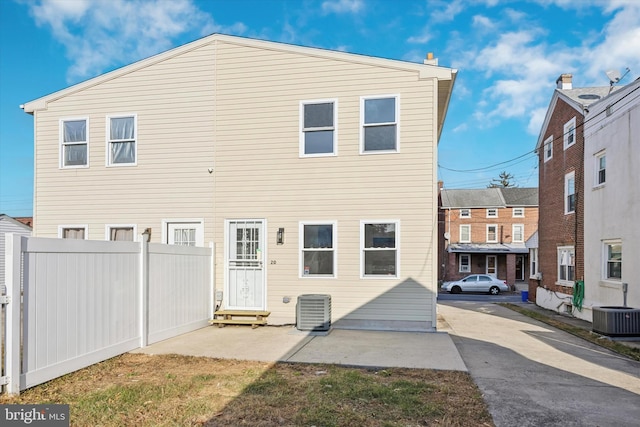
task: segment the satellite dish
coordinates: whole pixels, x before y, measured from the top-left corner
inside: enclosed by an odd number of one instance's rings
[[[621,75],[619,71],[617,70],[610,70],[605,73],[609,79],[610,80],[610,84],[618,83],[621,78]]]
[[[450,238],[450,234],[449,232],[445,232],[444,235],[445,240],[449,240]]]

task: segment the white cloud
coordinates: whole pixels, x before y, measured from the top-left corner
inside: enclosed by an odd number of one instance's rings
[[[364,4],[363,0],[328,0],[322,3],[322,8],[323,12],[328,13],[334,13],[338,14],[347,13],[357,13],[364,10]]]
[[[546,115],[547,111],[547,107],[534,108],[530,113],[530,118],[527,127],[527,132],[533,135],[537,135],[540,131]]]
[[[479,15],[475,15],[472,20],[472,25],[477,28],[479,28],[483,30],[491,30],[495,28],[495,24],[488,18],[485,16]]]
[[[463,123],[459,125],[452,130],[453,133],[457,133],[466,131],[468,128],[468,123]]]
[[[38,26],[51,27],[53,37],[65,47],[67,57],[72,62],[66,77],[70,84],[97,75],[107,70],[156,54],[173,46],[173,39],[190,32],[195,28],[201,29],[199,36],[214,32],[225,32],[235,34],[243,34],[247,28],[240,22],[227,27],[215,24],[211,16],[201,11],[189,0],[160,1],[156,0],[113,0],[108,2],[99,0],[43,0],[36,3],[30,3],[30,9]]]
[[[418,35],[412,36],[407,39],[407,43],[423,44],[431,40],[433,36],[432,35],[429,30],[429,28],[425,27]]]
[[[458,14],[464,10],[464,5],[462,0],[445,0],[447,1],[433,2],[429,2],[429,7],[434,8],[430,15],[431,20],[434,22],[444,22],[453,21]],[[444,7],[438,10],[438,6]]]

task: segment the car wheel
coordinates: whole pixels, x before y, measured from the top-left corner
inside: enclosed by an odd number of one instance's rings
[[[496,286],[492,286],[489,291],[491,295],[498,295],[500,291],[500,289]]]
[[[451,293],[456,294],[461,293],[461,288],[459,286],[455,286],[451,289]]]

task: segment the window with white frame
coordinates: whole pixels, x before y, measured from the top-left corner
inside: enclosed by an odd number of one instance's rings
[[[512,210],[512,215],[515,219],[515,217],[522,218],[525,216],[525,209],[521,207],[519,208],[515,208],[515,206]]]
[[[564,126],[563,140],[563,144],[564,150],[575,144],[576,140],[576,118],[574,117],[568,122]]]
[[[300,135],[300,157],[313,156],[323,156],[336,154],[336,128],[337,100],[319,100],[317,101],[302,101],[300,105],[300,124],[301,128]]]
[[[544,162],[546,162],[552,158],[553,156],[553,136],[551,136],[545,140],[543,144],[544,156]]]
[[[302,277],[335,277],[336,255],[336,234],[335,230],[336,226],[335,222],[300,222],[301,269],[300,273]]]
[[[398,95],[391,96],[367,97],[361,97],[361,153],[394,152],[399,151],[398,134]]]
[[[498,240],[498,226],[494,224],[489,224],[491,225],[487,225],[486,242],[489,243],[496,243]]]
[[[567,284],[572,284],[575,279],[575,251],[573,246],[566,246],[562,247],[558,247],[557,252],[558,277],[558,281]]]
[[[470,254],[460,254],[459,257],[459,272],[464,273],[470,272],[471,270],[470,264],[471,264],[470,258],[471,258]]]
[[[565,214],[567,214],[575,212],[576,204],[576,195],[575,176],[575,172],[571,172],[565,175],[565,210]]]
[[[513,224],[512,227],[512,242],[515,243],[520,243],[524,242],[524,224]]]
[[[64,119],[60,121],[60,167],[65,168],[89,167],[88,130],[88,118],[78,118],[76,119]]]
[[[136,241],[136,227],[133,225],[106,225],[106,240],[115,241]]]
[[[88,225],[63,225],[58,227],[58,237],[66,239],[87,239],[88,231]]]
[[[108,165],[135,165],[137,161],[137,149],[136,145],[137,137],[137,121],[135,115],[124,115],[122,116],[111,116],[107,117],[107,133],[108,137],[107,148],[108,153],[107,157],[108,161]]]
[[[464,225],[460,225],[460,243],[470,243],[471,241],[471,225],[469,224],[462,224]]]
[[[383,221],[377,222],[361,221],[362,277],[382,277],[397,276],[399,262],[398,258],[399,238],[399,222],[395,221]]]
[[[619,239],[614,241],[604,241],[604,254],[605,262],[603,278],[609,280],[620,281],[622,278],[622,243]]]
[[[606,154],[604,150],[595,155],[595,185],[598,186],[603,185],[606,181]]]
[[[490,208],[486,210],[486,217],[489,218],[497,218],[498,216],[498,210],[494,208]]]
[[[529,249],[530,271],[530,276],[532,277],[536,277],[539,272],[538,269],[538,248],[531,248]]]
[[[471,218],[471,210],[469,209],[460,209],[460,218]]]

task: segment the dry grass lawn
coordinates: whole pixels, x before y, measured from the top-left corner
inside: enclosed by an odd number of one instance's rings
[[[327,365],[293,364],[277,364],[180,356],[152,356],[140,354],[125,354],[25,391],[18,397],[0,396],[0,403],[70,403],[71,426],[342,426],[493,426],[492,421],[480,392],[468,374],[463,372],[408,369],[369,370]]]

